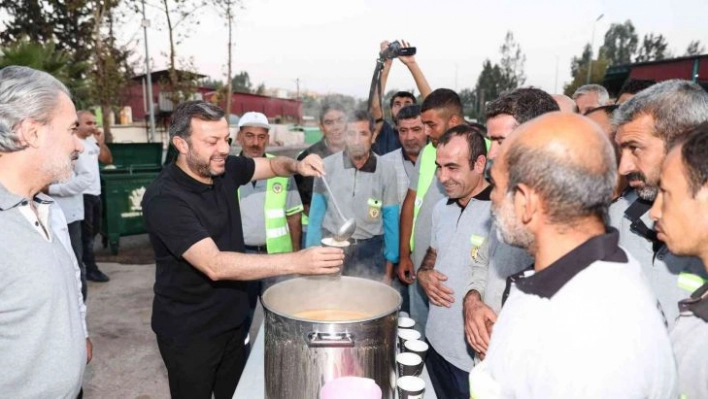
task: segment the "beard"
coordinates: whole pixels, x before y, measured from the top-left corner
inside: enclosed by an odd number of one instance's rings
[[[633,181],[641,181],[644,185],[643,187],[639,187],[635,188],[638,196],[642,199],[648,201],[654,201],[658,193],[658,188],[656,184],[650,183],[647,180],[647,176],[640,172],[632,172],[627,175],[627,180],[630,184]]]
[[[48,162],[44,162],[41,166],[43,174],[51,176],[52,182],[55,183],[64,183],[69,181],[73,177],[74,171],[74,161],[78,159],[79,152],[75,151],[67,158],[56,158]]]
[[[498,238],[507,244],[529,250],[535,243],[535,237],[525,229],[515,216],[513,207],[512,194],[508,193],[498,208],[493,206],[491,211],[493,221],[497,227],[496,232]]]
[[[369,149],[366,146],[362,145],[348,145],[346,148],[348,155],[355,159],[360,159],[364,157],[369,153]]]
[[[221,157],[213,156],[206,160],[200,159],[198,155],[190,148],[186,158],[186,163],[188,167],[191,171],[199,176],[209,178],[220,175],[221,173],[214,172],[210,167],[210,161]]]

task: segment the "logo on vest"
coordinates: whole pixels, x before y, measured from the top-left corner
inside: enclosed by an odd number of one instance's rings
[[[273,192],[276,194],[278,194],[282,192],[283,191],[283,187],[281,183],[274,183],[272,187]]]

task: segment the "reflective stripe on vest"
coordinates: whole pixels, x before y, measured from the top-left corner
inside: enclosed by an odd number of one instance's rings
[[[692,293],[702,286],[706,282],[704,279],[697,275],[685,272],[681,272],[678,277],[678,287],[691,293]]]
[[[415,227],[418,215],[423,202],[423,200],[432,182],[435,175],[436,167],[435,163],[436,157],[436,149],[432,143],[428,143],[424,148],[420,158],[421,165],[418,180],[414,208],[413,222],[412,227],[410,243],[411,252],[414,249]]]
[[[267,253],[277,253],[292,252],[293,248],[286,217],[285,210],[287,202],[288,182],[288,178],[282,177],[274,177],[267,180],[264,208],[266,241]],[[272,158],[272,155],[266,153],[266,157]],[[238,195],[240,202],[240,190],[239,188]]]

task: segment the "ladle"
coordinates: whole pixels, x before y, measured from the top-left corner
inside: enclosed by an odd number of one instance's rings
[[[333,236],[336,241],[346,241],[352,236],[356,229],[356,220],[352,218],[347,219],[342,212],[335,197],[334,196],[330,187],[327,181],[324,177],[320,177],[331,198],[337,212],[340,217],[344,222]]]

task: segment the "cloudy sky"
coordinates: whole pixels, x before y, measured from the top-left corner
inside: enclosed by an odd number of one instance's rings
[[[337,92],[362,97],[367,96],[380,41],[404,38],[418,49],[417,59],[432,88],[445,87],[459,90],[474,86],[485,57],[498,62],[499,48],[506,32],[511,29],[526,55],[527,85],[537,86],[550,92],[561,91],[564,83],[570,81],[569,70],[570,58],[581,53],[584,44],[590,41],[595,19],[601,14],[605,15],[596,25],[595,52],[611,23],[631,19],[640,37],[651,32],[663,34],[668,40],[670,51],[681,56],[690,41],[696,39],[708,45],[708,31],[705,27],[705,17],[708,13],[708,1],[704,0],[507,0],[486,1],[470,0],[244,0],[243,9],[238,11],[234,35],[234,71],[248,70],[254,86],[264,81],[266,86],[294,90],[299,78],[301,89],[324,93]],[[203,9],[195,14],[200,23],[192,28],[190,36],[177,46],[178,56],[191,57],[200,72],[222,80],[225,75],[227,47],[226,30],[223,19],[214,11]],[[157,69],[166,66],[167,32],[160,28],[160,12],[153,6],[148,8],[148,16],[153,22],[149,34],[150,51]],[[395,62],[387,88],[411,89],[415,84],[402,63]],[[138,27],[129,24],[123,27],[123,37],[143,39]],[[143,52],[142,41],[136,48]]]

